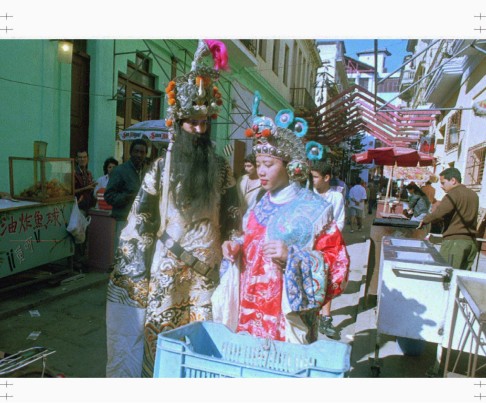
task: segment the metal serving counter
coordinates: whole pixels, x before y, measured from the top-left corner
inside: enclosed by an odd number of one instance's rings
[[[370,236],[370,244],[365,291],[365,303],[368,304],[368,297],[377,295],[380,266],[381,245],[383,237],[388,236],[410,240],[423,240],[428,232],[424,229],[417,229],[418,221],[411,221],[407,219],[391,218],[375,218],[371,227]]]
[[[431,242],[424,240],[399,238],[384,236],[381,245],[377,303],[377,339],[372,371],[379,372],[379,334],[396,336],[400,346],[405,354],[416,355],[417,346],[425,346],[424,342],[437,343],[436,361],[426,373],[430,376],[436,376],[439,372],[443,348],[447,346],[449,355],[451,349],[470,353],[474,356],[485,355],[484,343],[486,324],[486,273],[482,273],[453,269],[443,258]],[[473,374],[476,370],[475,359],[469,366]],[[464,315],[456,315],[459,308]],[[472,343],[470,335],[477,343]],[[412,347],[408,352],[407,345]]]
[[[448,303],[450,285],[454,270],[449,266],[431,243],[425,240],[384,237],[381,250],[378,290],[377,309],[377,340],[375,350],[375,355],[371,369],[375,373],[379,373],[379,339],[381,334],[397,336],[397,340],[406,342],[405,346],[412,346],[410,351],[419,350],[416,346],[423,346],[424,341],[437,343],[438,347],[436,363],[430,372],[435,375],[438,371],[442,353],[442,343]],[[412,355],[418,354],[413,351]]]

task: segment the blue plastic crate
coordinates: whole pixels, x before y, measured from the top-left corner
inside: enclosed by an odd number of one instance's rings
[[[159,334],[157,344],[154,373],[154,378],[192,378],[241,377],[245,378],[260,377],[316,377],[337,378],[344,377],[350,368],[350,357],[351,347],[347,344],[335,341],[320,340],[308,345],[303,345],[263,339],[246,334],[235,334],[224,325],[207,321],[209,322],[196,322]]]

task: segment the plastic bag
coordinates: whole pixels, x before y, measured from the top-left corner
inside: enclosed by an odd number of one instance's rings
[[[213,321],[225,324],[230,329],[235,332],[238,324],[239,302],[239,292],[240,272],[238,266],[233,263],[229,263],[229,266],[223,274],[220,280],[220,283],[214,292],[211,298],[213,317]]]
[[[80,244],[84,242],[86,238],[86,230],[91,220],[91,216],[85,217],[79,209],[76,197],[75,200],[67,228],[67,231],[73,236],[75,244]]]

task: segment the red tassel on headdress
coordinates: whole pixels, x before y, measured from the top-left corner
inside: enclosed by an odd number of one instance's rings
[[[224,43],[220,41],[216,40],[204,40],[210,51],[212,55],[214,62],[214,70],[228,70],[229,67],[228,62],[228,55],[226,47]]]

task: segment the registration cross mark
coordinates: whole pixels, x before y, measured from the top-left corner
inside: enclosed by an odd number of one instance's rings
[[[5,13],[5,15],[0,15],[0,18],[5,18],[7,20],[9,18],[13,18],[13,17],[12,15],[8,15],[8,13]]]
[[[5,28],[1,28],[0,30],[6,32],[4,33],[8,33],[8,31],[12,31],[13,29],[14,28],[9,28],[6,26]]]

